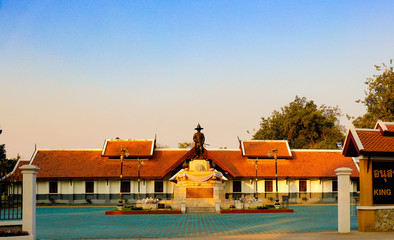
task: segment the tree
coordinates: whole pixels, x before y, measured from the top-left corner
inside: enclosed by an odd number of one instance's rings
[[[323,105],[319,107],[312,101],[307,101],[306,97],[300,98],[296,96],[294,101],[287,106],[282,107],[279,111],[275,110],[270,117],[266,118],[263,117],[260,125],[260,129],[254,134],[253,139],[258,140],[288,140],[289,144],[291,148],[297,148],[336,149],[338,143],[343,142],[344,138],[344,128],[339,123],[339,118],[341,113],[338,107],[331,107]]]
[[[378,120],[393,122],[394,120],[394,75],[392,63],[392,59],[390,59],[390,67],[383,63],[382,62],[382,66],[375,65],[376,71],[383,71],[383,73],[374,75],[372,78],[368,78],[364,83],[369,86],[365,92],[365,96],[364,100],[357,100],[356,102],[364,104],[367,108],[367,113],[355,119],[353,123],[356,127],[365,128],[373,128],[377,121]]]
[[[159,143],[156,143],[156,148],[159,149],[165,149],[170,147],[167,145],[163,145]]]
[[[178,143],[178,148],[183,149],[191,149],[194,145],[194,143],[190,142],[181,142],[183,143]]]
[[[0,147],[0,176],[4,174],[8,173],[12,171],[15,165],[19,159],[20,158],[19,153],[17,157],[18,158],[11,159],[7,159],[6,156],[5,144],[1,144]],[[0,128],[0,133],[1,135],[2,131]]]

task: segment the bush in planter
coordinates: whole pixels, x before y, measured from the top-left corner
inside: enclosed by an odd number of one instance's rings
[[[257,209],[261,210],[264,209],[268,209],[268,206],[257,206]]]
[[[143,208],[141,207],[137,207],[133,206],[132,208],[131,206],[131,210],[143,210]]]
[[[0,237],[3,236],[23,236],[28,235],[30,234],[26,231],[13,231],[7,230],[5,231],[0,231]]]

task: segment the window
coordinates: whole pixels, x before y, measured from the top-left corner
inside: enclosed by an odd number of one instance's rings
[[[163,182],[161,181],[155,181],[154,189],[156,193],[162,193],[163,191]]]
[[[299,183],[299,192],[305,192],[307,191],[307,187],[306,180],[300,180]]]
[[[85,182],[85,192],[88,193],[94,193],[94,182]]]
[[[242,192],[241,189],[242,191],[241,186],[241,181],[233,181],[233,192]]]
[[[273,192],[273,183],[270,179],[269,181],[265,181],[265,192]]]
[[[49,182],[49,193],[58,193],[58,182]]]
[[[333,192],[337,192],[338,190],[338,182],[334,180],[332,182],[332,190]]]
[[[125,192],[129,193],[131,188],[130,186],[131,186],[129,181],[126,182],[122,181],[121,184],[121,192]]]

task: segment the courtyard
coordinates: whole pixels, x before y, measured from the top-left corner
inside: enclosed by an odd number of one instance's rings
[[[103,239],[126,238],[159,238],[213,236],[221,236],[255,234],[307,233],[312,232],[337,232],[337,205],[301,205],[299,206],[291,206],[295,213],[265,214],[227,214],[205,213],[193,213],[174,215],[104,215],[105,211],[112,207],[45,207],[37,208],[37,239]],[[351,220],[351,230],[357,230],[357,217],[353,216]]]

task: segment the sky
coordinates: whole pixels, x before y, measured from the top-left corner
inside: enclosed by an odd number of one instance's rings
[[[0,1],[0,128],[4,131],[0,136],[0,144],[5,144],[8,159],[20,154],[23,159],[30,159],[36,147],[40,149],[101,149],[106,139],[152,139],[156,135],[158,145],[176,148],[179,142],[191,142],[195,127],[200,123],[209,148],[238,148],[238,138],[248,140],[258,128],[262,117],[269,117],[272,112],[290,103],[296,96],[305,97],[319,105],[338,106],[344,114],[359,116],[365,113],[366,108],[355,100],[364,98],[365,79],[377,73],[373,66],[394,58],[394,1],[160,1]],[[341,124],[347,127],[352,123],[342,116]]]

